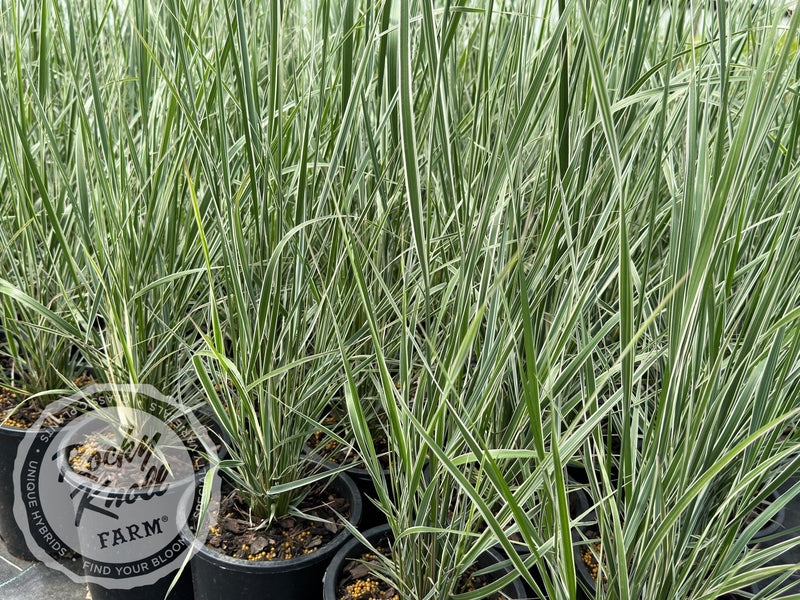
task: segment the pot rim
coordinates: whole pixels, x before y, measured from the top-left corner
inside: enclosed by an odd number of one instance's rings
[[[573,528],[572,533],[573,550],[576,566],[576,572],[578,576],[589,588],[590,592],[596,590],[597,582],[591,575],[581,555],[580,548],[585,546],[584,542],[586,538],[585,533],[588,527],[587,524],[579,527]],[[768,538],[774,535],[784,526],[786,515],[786,507],[782,507],[769,522],[767,526],[761,529],[751,538],[749,545],[754,545],[762,542]],[[774,490],[765,501],[775,502],[780,496],[778,490]],[[758,583],[749,585],[745,590],[755,593],[761,589]],[[594,515],[593,509],[591,514]]]
[[[353,538],[343,545],[331,560],[323,576],[323,600],[336,600],[336,586],[339,580],[345,563],[356,549],[364,545],[358,538]],[[371,541],[387,533],[391,534],[391,527],[387,524],[374,527],[362,533],[364,537]],[[498,564],[506,560],[501,554],[492,548],[488,548],[479,556],[478,561],[482,559],[492,561]],[[514,595],[521,600],[527,597],[522,581],[519,576],[506,585],[503,589],[510,586],[514,589]],[[515,569],[506,567],[504,572],[509,573]]]
[[[202,560],[213,564],[225,570],[241,572],[288,572],[303,569],[310,565],[323,561],[326,557],[334,555],[347,541],[351,534],[346,527],[318,550],[312,553],[277,561],[254,561],[236,558],[202,544],[196,539],[186,523],[180,533],[185,542],[192,548],[192,562],[198,560],[198,556],[202,555]],[[362,516],[362,502],[360,493],[354,481],[345,472],[341,472],[332,478],[329,485],[338,485],[340,491],[350,498],[351,514],[348,521],[356,528]],[[181,507],[186,505],[182,502]]]
[[[343,472],[362,478],[371,478],[369,471],[358,463],[353,463],[353,466],[348,467],[326,458],[304,444],[301,453],[309,460],[321,465],[328,470],[335,470],[345,467]],[[388,479],[390,472],[390,468],[384,468],[381,473]]]
[[[11,425],[4,424],[0,424],[0,432],[4,435],[15,437],[25,437],[29,432],[33,434],[42,431],[42,428],[36,427],[27,427],[29,428],[18,427]]]
[[[63,447],[59,449],[56,455],[56,462],[59,472],[66,482],[75,488],[89,490],[92,494],[100,496],[111,493],[115,495],[131,492],[126,488],[108,486],[75,472],[67,463],[65,454],[66,448],[70,446],[78,432],[73,430],[64,440]],[[190,484],[195,483],[205,475],[211,465],[207,465],[202,468],[177,480],[171,481],[170,486],[181,488],[188,486],[194,489]],[[136,490],[136,495],[151,493],[153,488],[140,488]],[[197,418],[193,413],[189,415],[183,414],[189,418]],[[206,434],[210,440],[210,435]]]
[[[345,562],[356,549],[364,544],[358,539],[354,537],[345,543],[331,560],[323,576],[323,600],[335,599],[335,590]],[[371,528],[361,533],[367,539],[371,541],[380,536],[391,532],[391,528],[388,524],[384,524]]]

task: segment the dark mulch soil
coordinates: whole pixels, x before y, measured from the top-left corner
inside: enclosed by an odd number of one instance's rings
[[[355,558],[345,562],[336,592],[337,600],[398,600],[399,596],[396,590],[390,585],[373,574],[379,563],[379,558],[368,551]],[[389,538],[383,538],[374,547],[383,554],[387,554],[390,550]]]
[[[68,452],[68,462],[73,471],[81,476],[109,487],[123,487],[128,488],[135,483],[139,489],[157,486],[166,481],[170,474],[163,461],[147,450],[133,445],[130,449],[121,451],[102,440],[101,436],[90,436],[80,444],[72,446]],[[170,448],[159,448],[164,452],[167,464],[178,465],[180,460],[186,456],[170,452]]]
[[[599,555],[601,550],[601,542],[595,542],[588,546],[581,548],[580,552],[581,558],[593,580],[597,581],[599,567],[597,559],[597,555]],[[595,530],[587,530],[586,534],[589,539],[595,539],[599,538],[599,532]],[[606,577],[603,573],[603,580],[606,581]]]
[[[5,388],[0,388],[0,424],[13,427],[27,429],[35,425],[42,412],[42,406],[37,402],[24,402],[25,396],[19,392]],[[60,417],[57,413],[48,418],[44,424],[48,426],[62,426],[69,420],[65,417]],[[93,383],[92,377],[83,374],[73,381],[79,388]]]
[[[112,487],[128,487],[135,482],[140,489],[159,485],[169,477],[169,472],[161,459],[148,453],[145,448],[140,448],[138,456],[136,447],[121,452],[111,446],[100,434],[89,436],[69,449],[68,462],[74,472],[93,481]],[[194,472],[202,471],[208,464],[208,459],[200,452],[203,448],[192,431],[179,420],[169,422],[168,426],[178,434],[192,462]],[[157,450],[163,453],[167,464],[180,464],[185,458],[184,450],[180,449],[176,451],[162,444]],[[222,444],[216,443],[216,452],[219,453]]]
[[[317,430],[306,443],[309,449],[325,459],[340,465],[347,465],[360,462],[360,457],[352,448],[344,447],[336,440],[330,438],[323,430]],[[389,449],[388,440],[382,432],[372,432],[375,450],[384,469],[389,468]],[[344,418],[339,415],[331,414],[324,419],[323,424],[331,428]]]
[[[16,392],[4,388],[0,388],[0,424],[4,424],[7,426],[27,429],[31,427],[39,417],[41,413],[41,407],[27,403],[20,405],[24,398]]]
[[[344,527],[336,513],[348,519],[350,515],[349,501],[319,483],[297,506],[301,512],[326,521],[322,523],[293,516],[285,516],[268,529],[255,529],[259,524],[247,519],[248,509],[237,495],[229,494],[221,503],[217,524],[211,528],[206,545],[235,558],[256,561],[271,560],[286,560],[316,551],[334,538]]]

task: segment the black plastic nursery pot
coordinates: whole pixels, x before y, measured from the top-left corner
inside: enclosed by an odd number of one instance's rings
[[[346,470],[347,475],[352,479],[359,491],[362,499],[362,515],[359,528],[363,531],[388,523],[386,516],[383,512],[376,504],[378,496],[373,480],[370,474],[366,469],[354,466]],[[326,460],[325,464],[326,468],[334,469],[339,468],[338,464]],[[384,470],[383,475],[388,481],[389,475],[389,470]]]
[[[314,552],[286,560],[256,561],[234,558],[207,546],[202,546],[191,558],[192,575],[195,600],[218,600],[228,598],[240,600],[309,600],[319,598],[322,592],[322,577],[332,558],[345,544],[351,536],[345,528],[331,540]],[[350,505],[349,521],[354,527],[359,525],[362,513],[362,502],[359,490],[351,478],[341,472],[330,482],[330,488],[348,500]],[[191,533],[186,526],[181,533],[188,544],[194,542]]]
[[[586,513],[590,507],[590,496],[583,488],[574,488],[571,492],[569,497],[570,503],[570,511],[571,517],[575,518]],[[577,533],[574,529],[572,535],[576,566],[576,569],[579,580],[583,582],[587,589],[594,590],[595,583],[582,559],[576,545]],[[579,585],[578,593],[580,599],[582,591]]]
[[[372,477],[368,471],[356,464],[345,471],[358,488],[362,498],[362,515],[359,529],[363,531],[388,523],[386,516],[376,504],[378,496]],[[326,468],[332,470],[342,468],[340,464],[322,457],[315,451],[307,447],[303,451],[307,457],[322,464]],[[388,481],[391,472],[385,468],[382,472],[384,478]]]
[[[324,574],[323,585],[323,600],[337,600],[337,589],[344,568],[347,561],[357,557],[365,548],[359,540],[353,538],[344,545],[333,558]],[[528,598],[521,579],[517,578],[502,588],[502,593],[511,600],[522,600]],[[476,564],[477,568],[485,568],[503,561],[502,554],[490,548],[478,558]],[[389,525],[383,525],[364,531],[364,537],[371,542],[375,542],[390,533]],[[504,574],[511,572],[511,568],[507,567],[502,570]]]
[[[387,520],[386,516],[375,503],[378,496],[372,478],[367,470],[359,467],[353,467],[345,472],[351,477],[358,488],[362,497],[362,515],[360,529],[365,530],[385,524]],[[387,480],[389,476],[388,470],[384,470],[383,475]]]
[[[568,493],[568,497],[570,517],[575,519],[586,513],[590,507],[589,496],[582,487],[578,487],[575,481],[570,478],[570,488]],[[512,540],[518,554],[524,559],[530,554],[528,547],[521,542]],[[537,567],[533,566],[530,570],[530,574],[538,584],[542,585],[542,579]],[[525,580],[521,579],[522,584],[528,597],[534,597],[534,592]],[[500,544],[496,544],[493,549],[502,556],[506,557],[506,553]]]
[[[21,442],[30,430],[9,426],[3,424],[0,428],[0,537],[5,543],[9,553],[17,558],[28,561],[35,560],[28,547],[26,540],[15,519],[13,509],[16,486],[13,477],[15,459]]]
[[[574,487],[569,490],[568,497],[570,512],[570,516],[573,518],[577,518],[590,510],[590,498],[588,493],[581,487]]]
[[[602,480],[601,466],[591,456],[588,461],[588,465],[585,457],[581,457],[580,459],[576,458],[568,462],[566,466],[567,473],[570,478],[578,483],[587,484],[590,482],[589,469],[594,470],[594,475],[597,480]],[[610,467],[609,474],[610,479],[613,483],[617,481],[619,474],[619,470],[618,465],[612,463]],[[643,447],[642,440],[638,438],[637,443],[638,452],[642,452]]]
[[[49,436],[61,428],[54,427],[50,429],[25,428],[3,425],[0,428],[0,535],[10,555],[22,560],[33,562],[39,560],[32,551],[25,536],[18,523],[14,510],[15,499],[21,482],[14,479],[15,464],[20,447],[26,436]],[[64,547],[61,540],[54,541],[45,538],[41,532],[34,526],[34,522],[29,520],[30,539],[38,551],[44,551],[73,573],[80,574],[82,568],[74,553],[69,551],[57,554],[53,552],[54,545]],[[34,485],[31,481],[28,485]]]
[[[154,582],[130,587],[117,587],[114,581],[103,582],[91,578],[96,571],[98,563],[83,557],[85,572],[88,578],[87,584],[93,600],[191,600],[193,596],[191,570],[185,568],[167,597],[167,593],[180,566],[180,560],[172,563],[171,570]],[[118,498],[125,497],[133,506],[145,504],[152,498],[153,491],[149,489],[127,490],[90,483],[75,473],[61,461],[62,473],[67,484],[80,494],[84,494],[87,502],[102,509],[108,505],[114,510]],[[149,513],[143,520],[135,517],[142,513],[132,511],[128,517],[123,511],[118,515],[123,536],[129,535],[124,524],[134,520],[143,524],[145,520],[151,528],[156,529],[155,521],[168,522],[173,516],[160,515],[151,520]],[[183,479],[173,484],[165,497],[182,498],[192,485],[199,485],[201,473]],[[112,565],[129,565],[133,567],[127,573],[137,574],[135,562],[127,561],[123,554],[117,552],[113,545],[113,533],[104,539],[108,547],[108,563]],[[90,548],[96,550],[97,532],[91,528],[85,528],[76,523],[81,552],[86,554]],[[153,547],[155,551],[158,543],[171,548],[174,554],[179,554],[187,548],[184,541],[178,533],[170,540],[154,543]],[[147,531],[144,527],[140,528],[146,536]]]
[[[9,553],[17,558],[31,562],[38,560],[36,553],[41,557],[42,551],[74,573],[79,574],[82,570],[75,553],[65,546],[60,538],[44,537],[29,515],[28,522],[29,538],[27,538],[18,524],[14,509],[15,501],[21,500],[22,496],[16,492],[21,491],[22,481],[15,480],[14,473],[18,459],[24,467],[19,476],[23,476],[28,457],[18,456],[24,441],[29,453],[36,447],[50,448],[46,440],[57,438],[64,428],[48,420],[41,428],[36,425],[29,427],[20,427],[12,425],[0,425],[0,536],[3,540]],[[35,495],[39,493],[38,481],[31,480],[25,482],[27,486],[33,486],[36,490]],[[77,413],[61,415],[62,418],[70,419]],[[33,548],[27,543],[30,538]],[[59,552],[55,551],[57,545]]]
[[[594,597],[597,581],[591,573],[583,555],[583,551],[587,546],[580,543],[581,539],[577,531],[573,531],[572,537],[577,576],[588,594],[589,599]],[[755,534],[751,540],[750,545],[768,543],[772,537],[784,529],[786,511],[782,508],[770,521]],[[756,583],[741,590],[746,594],[756,594],[760,588]],[[776,501],[780,495],[775,491],[769,497],[768,502]],[[589,538],[588,532],[590,528],[583,528],[584,536]],[[584,509],[588,509],[588,496],[586,496],[586,505]],[[732,593],[731,597],[742,597]]]
[[[166,600],[193,600],[193,593],[191,572],[188,567],[181,574],[176,584],[167,596],[168,591],[174,578],[174,574],[167,575],[152,584],[125,589],[110,589],[96,583],[89,583],[88,587],[92,600]]]
[[[752,538],[749,545],[765,544],[769,544],[772,538],[777,534],[785,529],[786,513],[786,508],[782,507]],[[765,502],[769,504],[778,500],[780,495],[777,490],[771,493]]]
[[[191,570],[184,569],[173,587],[173,581],[189,549],[180,532],[189,511],[181,507],[183,502],[196,503],[200,497],[205,468],[198,469],[193,455],[178,436],[156,417],[147,414],[144,418],[161,423],[142,437],[142,431],[134,437],[124,437],[121,446],[105,444],[103,435],[107,435],[104,419],[89,420],[76,426],[60,448],[56,459],[60,476],[76,499],[72,505],[77,541],[83,563],[85,578],[93,600],[191,600],[193,596]],[[92,445],[91,439],[97,440],[90,458],[80,459],[81,454],[73,455],[74,450]],[[158,453],[175,449],[181,460],[157,461]],[[167,435],[168,441],[162,446],[147,440],[152,431]],[[89,466],[95,459],[108,461],[112,469],[95,471]],[[75,472],[78,464],[83,473]],[[96,421],[103,425],[96,430]],[[70,463],[70,456],[79,461]],[[117,476],[114,480],[102,478]]]

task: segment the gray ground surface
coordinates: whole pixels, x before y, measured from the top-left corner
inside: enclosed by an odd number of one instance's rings
[[[0,540],[0,600],[39,600],[51,598],[55,600],[85,600],[89,598],[86,586],[82,584],[76,584],[60,573],[50,569],[39,563],[31,563],[10,556],[4,544]]]

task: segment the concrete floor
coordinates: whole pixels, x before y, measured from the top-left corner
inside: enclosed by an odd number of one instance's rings
[[[58,600],[85,600],[90,598],[87,588],[84,584],[75,583],[62,574],[47,567],[40,563],[33,563],[21,560],[10,556],[6,549],[5,545],[0,539],[0,597],[4,600],[39,600],[47,598],[54,598]]]

